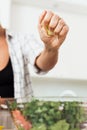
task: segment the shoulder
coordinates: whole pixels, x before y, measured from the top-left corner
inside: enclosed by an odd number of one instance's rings
[[[20,32],[16,32],[11,30],[6,30],[6,35],[8,38],[9,39],[10,38],[13,43],[15,42],[19,44],[23,45],[27,42],[29,42],[32,36],[32,34]]]
[[[14,39],[15,38],[19,40],[20,39],[21,40],[26,39],[30,39],[30,38],[32,34],[20,32],[16,32],[12,30],[6,29],[6,34],[9,38],[9,36],[13,38]]]

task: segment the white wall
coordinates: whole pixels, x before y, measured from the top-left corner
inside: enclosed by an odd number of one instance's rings
[[[60,50],[59,61],[57,65],[55,66],[53,70],[49,72],[46,76],[54,77],[65,78],[87,79],[87,70],[86,72],[87,62],[86,58],[87,52],[86,50],[87,46],[87,41],[86,37],[87,33],[87,28],[86,24],[87,22],[87,18],[85,14],[77,14],[65,12],[56,12],[63,17],[69,26],[70,28],[70,30],[66,40]],[[37,37],[38,37],[37,26],[38,18],[42,10],[38,8],[30,7],[30,6],[14,4],[12,7],[11,28],[16,31],[27,32],[29,33],[34,32]]]
[[[76,94],[78,96],[86,96],[87,88],[87,70],[86,72],[87,62],[86,58],[87,52],[87,41],[86,37],[87,33],[87,25],[86,27],[87,20],[87,16],[84,14],[73,13],[60,11],[61,12],[56,12],[63,17],[69,26],[70,28],[70,30],[66,40],[62,46],[60,50],[59,60],[58,64],[54,67],[54,69],[49,72],[49,73],[43,76],[39,76],[39,77],[32,72],[32,68],[31,70],[32,80],[34,92],[35,96],[59,96],[62,92],[66,90],[70,90]],[[17,4],[13,4],[12,6],[11,19],[11,29],[13,29],[15,31],[27,32],[29,33],[33,32],[36,34],[37,38],[39,38],[37,28],[38,17],[42,11],[42,9],[37,8],[24,5]]]
[[[10,19],[11,5],[11,0],[2,0],[4,1],[0,0],[0,23],[1,23],[3,27],[8,28],[10,27]]]

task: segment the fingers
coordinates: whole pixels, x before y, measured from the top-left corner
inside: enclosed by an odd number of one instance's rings
[[[50,30],[54,30],[56,27],[60,19],[60,17],[58,15],[54,14],[51,19],[49,23],[49,28]]]
[[[39,19],[39,23],[41,24],[47,12],[45,9],[40,16]]]
[[[69,28],[66,24],[65,27],[64,25],[59,35],[62,36],[66,36],[69,30]]]
[[[62,20],[64,19],[60,19],[57,24],[58,25],[54,28],[54,32],[57,34],[60,32],[65,24],[66,23]]]
[[[47,12],[48,11],[44,10],[41,15],[40,15],[38,24],[38,28],[41,29],[42,25],[42,22]]]
[[[53,13],[50,11],[48,11],[44,18],[43,22],[42,20],[42,25],[44,25],[44,27],[49,27],[50,22],[53,16]]]
[[[57,35],[63,35],[67,34],[67,33],[69,29],[64,20],[61,18],[56,14],[55,14],[51,11],[43,11],[43,12],[40,17],[39,20],[39,29],[44,26],[46,30],[47,28],[51,31],[52,31]]]
[[[39,28],[48,26],[50,22],[53,15],[52,11],[43,11],[40,17],[39,16],[39,21],[38,26]]]

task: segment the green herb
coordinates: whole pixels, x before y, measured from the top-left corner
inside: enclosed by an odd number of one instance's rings
[[[22,111],[22,113],[26,119],[32,122],[32,126],[33,126],[31,130],[80,130],[80,123],[81,123],[87,120],[87,115],[86,115],[83,107],[82,106],[82,102],[78,102],[74,101],[70,102],[71,101],[66,101],[62,102],[58,101],[41,101],[34,99],[32,101],[25,104],[24,103],[24,108],[20,111]],[[11,105],[12,110],[13,109],[17,107],[17,103],[15,103]]]
[[[47,130],[45,125],[44,124],[40,124],[40,125],[34,127],[30,130]]]
[[[18,130],[26,130],[20,125],[18,125]]]
[[[13,102],[8,102],[9,109],[12,111],[13,110],[17,109],[17,102],[15,101]]]
[[[69,125],[65,120],[61,120],[59,121],[52,126],[51,125],[50,130],[69,130]]]

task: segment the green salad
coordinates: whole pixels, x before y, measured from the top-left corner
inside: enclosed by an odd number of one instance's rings
[[[32,124],[32,128],[29,130],[81,130],[81,124],[87,120],[87,116],[84,108],[82,105],[83,105],[83,102],[73,101],[46,101],[35,99],[34,99],[30,102],[28,102],[24,104],[23,103],[24,107],[20,109],[21,108],[18,108],[18,104],[15,102],[11,104],[10,103],[10,108],[12,109],[19,109],[26,120],[31,122]]]
[[[82,106],[82,102],[73,101],[73,102],[68,101],[64,102],[56,101],[58,102],[54,101],[40,101],[35,99],[30,102],[26,104],[25,105],[23,110],[22,111],[23,115],[28,119],[26,120],[30,120],[32,122],[33,126],[34,127],[30,130],[80,130],[80,124],[86,120],[87,118],[86,114],[85,113],[84,108]]]

